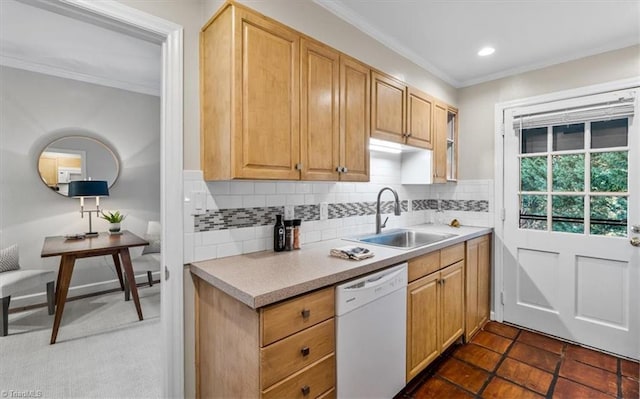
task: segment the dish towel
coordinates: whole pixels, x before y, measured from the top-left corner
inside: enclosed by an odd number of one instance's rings
[[[330,255],[333,256],[345,259],[360,260],[366,259],[374,256],[374,253],[369,250],[370,249],[354,246],[344,246],[340,247],[334,248],[330,250]]]

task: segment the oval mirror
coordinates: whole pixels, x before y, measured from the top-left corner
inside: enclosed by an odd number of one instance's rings
[[[38,169],[40,177],[46,186],[63,196],[67,196],[69,182],[76,180],[106,180],[111,188],[119,176],[119,163],[114,151],[105,144],[93,138],[82,136],[68,136],[56,140],[49,144],[41,153],[38,160]]]

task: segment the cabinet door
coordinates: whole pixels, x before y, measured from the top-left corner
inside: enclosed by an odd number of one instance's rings
[[[436,272],[419,279],[408,285],[407,294],[407,361],[406,378],[407,382],[414,377],[439,355],[440,351],[438,324],[440,303],[438,285],[440,272]]]
[[[446,161],[446,177],[448,181],[457,181],[458,151],[458,111],[456,108],[449,106],[447,110],[447,131],[446,146],[447,150]]]
[[[299,179],[300,174],[296,167],[299,162],[299,38],[298,34],[282,25],[268,20],[256,14],[237,8],[236,12],[235,37],[236,41],[235,102],[234,157],[235,177],[265,179]]]
[[[465,294],[466,298],[465,338],[468,343],[471,338],[479,329],[478,306],[478,249],[479,243],[478,239],[474,239],[467,241],[465,273],[466,280],[465,281],[466,290]]]
[[[446,104],[436,102],[434,110],[434,120],[433,124],[434,128],[433,135],[433,183],[446,183],[447,149],[447,117],[448,113]]]
[[[380,139],[402,143],[404,143],[404,136],[406,129],[405,123],[406,119],[406,86],[401,82],[390,76],[378,72],[372,71],[372,105],[371,110],[372,129],[371,136]]]
[[[340,174],[340,180],[345,181],[369,181],[369,151],[368,147],[370,130],[370,71],[368,67],[349,57],[340,56],[340,138],[341,142],[340,149],[340,165],[346,168],[346,172]]]
[[[442,337],[440,351],[443,351],[456,341],[457,338],[461,336],[464,330],[464,267],[464,261],[461,261],[442,270],[440,280],[440,291],[441,337]]]
[[[486,235],[478,245],[478,304],[477,309],[478,325],[481,326],[489,319],[490,313],[491,272],[491,235]]]
[[[50,187],[56,187],[58,184],[58,179],[57,162],[56,158],[49,158],[41,156],[38,163],[39,173],[43,181]]]
[[[317,42],[306,39],[301,39],[301,97],[300,102],[301,116],[301,146],[302,180],[338,180],[339,174],[336,169],[339,165],[339,151],[340,147],[339,136],[339,94],[340,64],[338,52]]]
[[[407,96],[407,132],[406,143],[409,145],[428,149],[432,149],[432,133],[431,135],[432,125],[433,99],[425,93],[410,87]]]

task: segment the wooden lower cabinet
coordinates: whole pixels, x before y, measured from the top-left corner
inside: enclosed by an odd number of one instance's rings
[[[489,318],[490,314],[491,246],[491,234],[466,241],[466,323],[465,340],[468,341],[479,331]]]
[[[441,333],[440,348],[441,352],[445,350],[457,340],[464,333],[464,261],[461,261],[444,269],[440,273],[440,280],[441,318],[440,323]]]
[[[407,290],[407,359],[406,382],[410,381],[462,335],[464,330],[464,260],[460,260],[454,264],[420,278],[410,283]]]
[[[315,398],[330,399],[336,397],[335,314],[334,287],[325,288],[255,310],[238,301],[196,277],[196,395],[200,398]],[[489,234],[408,260],[407,318],[406,381],[410,381],[463,335],[468,339],[489,319],[489,308],[491,259],[491,235]]]
[[[438,327],[439,313],[439,272],[435,272],[409,284],[407,291],[407,374],[406,378],[407,382],[413,378],[437,357],[440,351]]]
[[[200,279],[195,277],[196,285],[196,397],[204,398],[335,398],[336,365],[335,357],[334,288],[329,287],[256,310],[249,307]]]

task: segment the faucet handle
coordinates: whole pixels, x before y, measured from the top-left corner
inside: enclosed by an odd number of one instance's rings
[[[386,226],[387,220],[388,222],[389,217],[386,217],[386,218],[382,224],[381,224],[380,228],[385,228]]]

